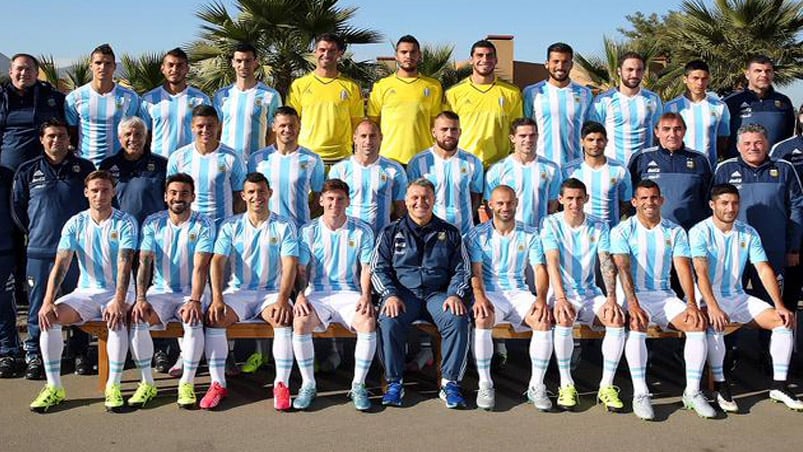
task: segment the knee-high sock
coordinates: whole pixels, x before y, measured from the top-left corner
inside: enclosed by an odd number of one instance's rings
[[[788,369],[793,347],[793,338],[791,329],[784,327],[777,327],[772,330],[770,341],[770,345],[769,349],[773,364],[773,380],[778,381],[786,381],[787,377]]]
[[[535,387],[543,384],[544,377],[549,364],[549,361],[553,351],[553,333],[550,329],[546,331],[533,331],[529,347],[529,353],[531,361],[531,378],[529,383],[529,387]]]
[[[377,333],[374,331],[365,333],[358,332],[355,350],[355,367],[354,371],[353,384],[364,384],[367,374],[369,370],[375,354],[377,346]]]
[[[647,360],[646,333],[640,332],[630,331],[627,336],[625,347],[625,353],[630,371],[633,387],[633,395],[648,394],[649,390],[646,383],[646,368]]]
[[[474,346],[473,346],[477,371],[480,383],[489,383],[492,385],[491,373],[490,369],[494,348],[491,329],[484,329],[474,328]]]
[[[312,334],[292,334],[292,349],[302,377],[302,385],[306,386],[310,385],[315,386],[316,382],[314,374],[314,348],[312,340]],[[277,360],[277,375],[278,373],[278,362]]]
[[[154,347],[152,338],[150,332],[150,324],[143,322],[137,322],[131,326],[130,334],[131,342],[131,350],[134,361],[141,374],[142,381],[150,384],[154,383],[151,363],[154,352]]]
[[[47,329],[42,329],[40,335],[40,347],[48,385],[58,388],[63,387],[60,376],[61,366],[61,360],[64,344],[61,325],[54,325]]]
[[[276,365],[276,373],[274,382],[274,386],[280,382],[288,385],[290,373],[292,369],[293,361],[292,329],[289,327],[274,328],[273,353]]]
[[[207,328],[205,332],[205,351],[209,368],[210,375],[212,382],[216,382],[222,387],[226,388],[225,367],[226,360],[228,353],[228,345],[225,328]]]
[[[623,352],[626,337],[624,327],[605,327],[606,332],[602,342],[601,348],[603,360],[603,370],[600,382],[600,388],[613,385],[614,378]]]
[[[726,347],[723,334],[710,328],[706,331],[707,346],[708,344],[707,359],[714,381],[720,382],[725,381],[723,369],[723,365],[726,352]]]
[[[183,367],[182,375],[180,379],[180,383],[193,383],[204,349],[204,332],[202,324],[199,322],[194,325],[183,323],[184,333],[183,340],[179,340],[181,351],[181,356]]]
[[[684,357],[686,369],[686,392],[691,393],[699,391],[703,370],[705,364],[707,352],[707,341],[705,332],[689,332],[685,334],[686,340],[684,350]]]
[[[129,337],[128,330],[124,325],[116,329],[108,329],[107,350],[109,361],[109,376],[107,382],[107,387],[113,384],[120,384],[123,370],[129,346]]]
[[[575,384],[571,375],[571,357],[573,350],[573,327],[567,327],[556,325],[554,328],[554,350],[560,376],[560,386],[564,387]]]

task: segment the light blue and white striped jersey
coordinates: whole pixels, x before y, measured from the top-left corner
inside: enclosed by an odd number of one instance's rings
[[[524,164],[512,154],[503,160],[495,164],[488,170],[484,195],[485,200],[490,200],[491,193],[498,185],[506,185],[512,188],[516,193],[518,200],[516,219],[529,226],[540,227],[541,221],[548,215],[548,203],[558,199],[561,181],[560,170],[556,164],[540,156],[531,162]]]
[[[380,156],[374,163],[364,166],[353,157],[339,162],[330,169],[328,178],[344,180],[349,186],[350,205],[347,209],[347,216],[358,218],[369,224],[376,236],[382,229],[389,224],[393,201],[403,201],[408,183],[407,175],[401,165],[393,160]]]
[[[497,232],[492,220],[476,226],[465,236],[465,243],[472,263],[483,263],[483,280],[486,291],[530,290],[525,279],[525,272],[527,267],[546,263],[537,229],[517,221],[514,230],[504,236]]]
[[[584,222],[576,228],[572,228],[564,218],[564,212],[559,212],[545,217],[541,231],[541,237],[544,253],[554,250],[558,250],[560,257],[560,275],[564,290],[568,296],[584,297],[601,296],[602,292],[595,282],[595,268],[598,257],[598,253],[610,251],[609,240],[609,229],[606,223],[589,215],[585,216]]]
[[[181,92],[174,95],[165,90],[162,85],[142,95],[141,115],[151,132],[151,151],[155,154],[168,158],[171,153],[193,141],[193,135],[191,127],[192,111],[197,105],[212,105],[209,97],[197,88],[189,86]]]
[[[636,292],[651,291],[672,291],[670,280],[670,274],[673,263],[673,258],[681,257],[690,258],[689,244],[685,230],[678,225],[666,219],[662,219],[660,223],[651,229],[647,228],[634,216],[627,219],[611,230],[610,237],[611,254],[620,254],[629,255],[631,260],[631,274]]]
[[[726,104],[713,93],[708,93],[706,99],[699,102],[693,102],[685,96],[678,97],[666,103],[664,107],[664,112],[672,112],[679,113],[683,119],[687,128],[684,138],[684,143],[688,148],[701,152],[707,156],[712,168],[716,167],[718,159],[717,152],[717,138],[730,136],[730,113]]]
[[[604,155],[620,162],[628,162],[633,153],[652,146],[655,127],[662,113],[662,104],[659,96],[653,92],[643,88],[635,96],[628,96],[620,93],[618,89],[614,88],[599,95],[595,98],[588,119],[604,124],[607,132],[608,142]]]
[[[619,223],[622,213],[620,209],[621,202],[628,202],[632,198],[633,192],[631,176],[627,167],[618,161],[606,157],[606,163],[600,167],[595,169],[586,163],[584,159],[578,159],[570,162],[562,168],[562,181],[571,178],[576,178],[585,184],[589,195],[589,199],[584,208],[585,212],[606,221],[611,228]]]
[[[272,145],[251,155],[248,164],[248,172],[258,172],[264,175],[268,180],[272,191],[272,195],[269,201],[269,210],[292,220],[298,228],[310,221],[309,192],[321,192],[324,180],[324,165],[320,157],[315,153],[306,148],[298,146],[297,150],[285,155],[277,151]]]
[[[374,243],[374,235],[368,224],[356,218],[348,217],[345,223],[338,229],[332,231],[319,217],[306,225],[300,230],[299,247],[299,263],[304,266],[309,265],[308,279],[314,291],[341,291],[348,290],[361,292],[360,278],[361,264],[370,265]]]
[[[459,228],[462,234],[467,233],[473,226],[473,211],[471,201],[471,193],[482,194],[484,169],[481,159],[459,148],[451,158],[444,159],[437,155],[432,147],[416,155],[408,162],[407,169],[408,181],[414,181],[421,177],[425,177],[435,185],[435,197],[434,214],[444,220]]]
[[[593,99],[592,90],[573,82],[562,88],[553,85],[546,81],[542,81],[524,88],[522,95],[524,108],[524,116],[535,120],[538,126],[537,153],[561,167],[566,163],[582,156],[581,137],[581,129],[587,115]]]
[[[231,271],[231,278],[227,287],[233,289],[279,291],[283,269],[281,257],[298,257],[299,252],[297,231],[292,221],[270,212],[268,219],[258,227],[252,225],[247,214],[239,214],[229,218],[221,225],[214,247],[214,254],[227,255]]]
[[[233,214],[233,192],[242,191],[246,174],[246,169],[243,160],[230,148],[222,144],[213,152],[203,155],[197,151],[193,142],[174,152],[168,159],[167,176],[179,173],[186,173],[194,178],[196,198],[192,205],[192,209],[212,218],[218,228],[222,221]]]
[[[101,94],[94,90],[89,83],[78,88],[67,95],[65,102],[65,115],[67,124],[78,128],[78,144],[77,151],[78,155],[91,161],[97,167],[103,159],[116,153],[121,147],[118,137],[118,125],[124,117],[139,116],[141,99],[134,91],[116,84],[110,92]]]
[[[718,297],[727,297],[744,294],[742,283],[742,276],[748,259],[753,263],[764,262],[768,260],[757,231],[749,225],[739,220],[735,221],[732,230],[726,233],[719,231],[710,216],[690,229],[689,238],[692,258],[703,257],[708,259],[708,274],[714,294]]]
[[[93,289],[112,290],[116,289],[119,252],[124,249],[129,250],[136,250],[138,243],[138,229],[135,218],[117,209],[113,209],[111,216],[99,224],[92,220],[89,209],[79,213],[69,219],[63,227],[58,247],[59,251],[66,250],[73,251],[78,261],[80,273],[77,289]]]
[[[153,263],[154,267],[152,288],[160,293],[189,293],[191,289],[195,253],[213,253],[215,231],[213,221],[206,216],[197,212],[192,212],[188,220],[178,225],[172,222],[167,211],[162,211],[151,215],[146,219],[142,227],[140,250],[154,253]]]
[[[220,89],[215,93],[213,101],[221,120],[221,142],[236,150],[243,160],[247,161],[251,153],[256,151],[266,146],[266,138],[269,128],[272,124],[275,111],[282,105],[281,95],[274,89],[269,87],[261,82],[257,82],[255,86],[247,90],[242,91],[234,85]]]

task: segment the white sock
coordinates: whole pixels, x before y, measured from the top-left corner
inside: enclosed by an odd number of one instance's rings
[[[183,369],[180,383],[193,383],[204,349],[204,332],[202,324],[199,322],[194,325],[183,323],[184,333],[184,337],[179,339]]]
[[[57,388],[63,388],[60,376],[61,368],[61,359],[64,345],[61,325],[56,324],[47,329],[42,329],[40,335],[40,347],[48,385]]]
[[[788,369],[793,347],[793,338],[791,329],[784,327],[777,327],[772,330],[769,349],[773,364],[773,380],[778,381],[786,381],[787,377]]]
[[[216,382],[222,387],[226,388],[225,365],[229,349],[227,341],[226,328],[207,328],[205,331],[205,351],[210,375],[212,382]]]
[[[708,351],[707,352],[707,359],[714,381],[719,382],[725,381],[723,366],[726,351],[723,334],[714,330],[709,328],[706,333]]]
[[[290,374],[292,370],[293,358],[292,329],[289,327],[278,327],[274,329],[273,353],[276,366],[276,374],[274,382],[274,388],[277,383],[281,382],[288,386]]]
[[[544,377],[548,367],[550,358],[553,351],[553,333],[551,330],[543,331],[537,331],[533,330],[529,348],[529,353],[531,361],[531,377],[529,387],[534,387],[543,384]]]
[[[120,384],[122,375],[129,346],[129,335],[128,330],[124,325],[116,329],[108,329],[107,351],[109,359],[109,375],[106,386],[108,387],[113,384]]]
[[[631,375],[634,396],[642,394],[649,394],[649,390],[646,381],[647,348],[646,347],[646,333],[642,332],[630,331],[627,336],[625,347],[625,353]]]
[[[706,359],[707,349],[706,332],[689,332],[685,334],[686,340],[684,351],[684,357],[686,369],[686,392],[690,394],[700,390],[700,383]]]
[[[507,352],[506,343],[504,339],[500,339],[493,342],[493,353],[505,354],[506,356]]]
[[[479,379],[479,383],[487,383],[493,386],[490,367],[492,358],[494,351],[494,347],[491,329],[484,329],[474,328],[474,352],[477,371]]]
[[[150,324],[143,322],[139,322],[132,325],[130,332],[131,348],[132,357],[141,374],[142,381],[150,384],[154,384],[153,374],[152,372],[151,363],[154,352],[153,341],[149,330]]]
[[[560,387],[566,387],[575,384],[571,375],[571,357],[574,345],[572,333],[573,333],[573,327],[567,327],[556,325],[554,328],[554,350],[560,376]]]
[[[377,333],[374,331],[365,333],[358,332],[354,355],[355,359],[355,364],[353,384],[364,384],[368,372],[372,363],[376,351],[377,343]]]
[[[613,385],[614,378],[623,352],[626,336],[624,327],[605,327],[605,335],[602,341],[601,348],[603,360],[603,370],[600,382],[600,388],[602,388]]]
[[[314,374],[314,348],[312,340],[312,334],[292,334],[292,348],[302,379],[302,386],[315,386],[316,382]],[[277,375],[278,373],[278,359],[277,361]]]

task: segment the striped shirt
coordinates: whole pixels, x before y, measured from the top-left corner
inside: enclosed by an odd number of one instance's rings
[[[632,198],[633,192],[631,176],[629,171],[622,163],[606,158],[606,163],[596,169],[587,164],[584,159],[578,159],[567,164],[562,170],[562,179],[575,178],[583,182],[586,186],[590,200],[585,204],[584,211],[608,223],[610,228],[618,224],[621,217],[620,204],[628,201]]]
[[[643,88],[634,96],[628,96],[620,93],[618,89],[614,88],[597,96],[592,105],[588,119],[602,123],[605,126],[609,140],[605,151],[605,155],[620,162],[629,162],[631,155],[644,148],[652,146],[654,130],[662,113],[662,104],[658,95]]]
[[[524,164],[517,158],[511,155],[491,167],[488,171],[484,198],[489,201],[491,193],[498,185],[506,185],[512,188],[516,193],[518,200],[516,219],[530,226],[539,227],[543,219],[548,213],[548,202],[558,199],[561,184],[560,171],[556,164],[540,156],[528,163]]]
[[[542,80],[536,84],[527,86],[523,91],[524,116],[535,120],[538,126],[538,133],[537,150],[538,154],[555,163],[560,167],[572,160],[582,157],[581,136],[581,128],[586,118],[593,99],[593,95],[590,89],[573,82],[562,88]]]
[[[115,290],[117,282],[118,262],[120,250],[136,250],[138,242],[138,227],[133,217],[117,209],[113,209],[110,217],[97,224],[90,215],[90,209],[81,212],[69,219],[63,228],[58,246],[59,251],[73,251],[78,261],[80,273],[77,288],[88,289]]]
[[[65,115],[67,124],[78,128],[78,144],[77,151],[78,155],[91,161],[97,167],[103,159],[115,153],[121,146],[118,136],[117,126],[124,117],[139,116],[141,100],[139,96],[132,90],[116,84],[112,90],[105,94],[101,94],[94,90],[90,83],[78,88],[67,95],[65,102]]]
[[[461,230],[461,234],[467,233],[473,226],[473,211],[471,201],[471,193],[483,193],[483,166],[479,158],[459,148],[452,157],[445,159],[441,157],[431,148],[418,154],[409,161],[407,168],[409,182],[425,176],[435,185],[435,203],[433,213]]]
[[[564,211],[547,216],[544,220],[541,232],[542,243],[545,254],[550,251],[558,250],[560,258],[560,276],[564,290],[569,297],[580,297],[585,298],[602,295],[602,291],[597,286],[595,282],[595,270],[598,253],[610,251],[609,242],[609,229],[606,223],[589,215],[585,216],[584,223],[573,229],[564,218]]]
[[[275,90],[267,86],[260,81],[255,86],[243,91],[233,85],[220,89],[215,93],[213,102],[222,122],[221,135],[221,142],[234,149],[243,160],[247,161],[250,154],[266,146],[266,137],[273,120],[274,113],[282,104],[281,95]]]
[[[376,235],[390,222],[393,201],[403,201],[408,183],[407,175],[401,165],[390,159],[380,156],[376,161],[366,166],[361,165],[353,156],[336,164],[330,169],[328,177],[332,179],[339,179],[347,182],[350,190],[350,204],[346,211],[348,216],[358,218],[369,224]]]
[[[142,117],[151,131],[151,152],[166,158],[174,151],[192,142],[194,137],[191,128],[192,110],[199,105],[212,105],[209,97],[197,88],[188,85],[181,93],[171,94],[161,86],[143,95],[142,99],[141,112]]]
[[[294,151],[284,155],[272,145],[253,154],[248,163],[248,172],[259,172],[266,176],[272,190],[272,195],[269,202],[269,207],[271,211],[290,219],[299,227],[310,222],[309,192],[321,192],[324,180],[324,166],[320,157],[312,151],[303,147],[299,147]]]
[[[247,214],[239,214],[229,218],[221,225],[214,247],[214,254],[227,256],[231,271],[231,278],[227,288],[233,289],[279,291],[283,269],[281,257],[298,257],[298,240],[295,226],[289,219],[270,213],[268,219],[257,227],[252,225]]]
[[[314,291],[361,291],[360,278],[361,264],[370,265],[374,243],[374,235],[369,226],[359,219],[348,217],[345,223],[336,230],[331,230],[320,217],[303,227],[300,232],[299,247],[299,264],[310,267],[308,279]]]
[[[171,220],[168,211],[161,211],[150,216],[145,220],[142,229],[140,250],[153,253],[154,271],[152,289],[160,293],[189,293],[191,289],[195,253],[212,253],[215,233],[214,224],[209,218],[197,212],[192,212],[189,218],[177,226]]]
[[[666,103],[663,111],[679,113],[685,122],[687,128],[683,143],[689,148],[700,152],[706,155],[712,168],[716,166],[718,159],[717,141],[719,137],[729,138],[730,134],[730,113],[726,104],[713,93],[708,93],[706,98],[699,102],[693,102],[685,96],[678,97]],[[728,150],[722,149],[723,154]]]
[[[528,266],[543,265],[545,261],[538,230],[517,221],[514,230],[505,235],[498,233],[495,228],[493,221],[488,221],[474,227],[465,237],[465,245],[467,249],[472,263],[483,263],[483,280],[486,291],[499,291],[518,290],[529,291],[525,278],[525,271]]]
[[[685,230],[678,225],[666,219],[662,219],[660,223],[651,229],[646,228],[635,216],[627,219],[611,230],[610,237],[611,254],[629,255],[631,259],[631,274],[636,292],[649,291],[672,291],[670,280],[670,274],[674,258],[682,257],[689,258],[690,254],[688,239]]]

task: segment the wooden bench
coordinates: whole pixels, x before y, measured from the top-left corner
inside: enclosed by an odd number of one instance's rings
[[[90,321],[80,326],[81,330],[98,337],[98,389],[103,392],[109,373],[107,346],[108,331],[105,323],[101,321]],[[273,338],[273,330],[271,326],[263,322],[245,322],[235,324],[227,328],[227,339],[262,339]],[[417,322],[413,325],[419,330],[432,337],[432,345],[433,357],[437,374],[437,380],[440,380],[441,338],[434,324],[423,322]],[[494,327],[492,335],[496,339],[529,339],[533,334],[529,331],[516,332],[511,324],[502,324]],[[326,331],[313,334],[317,338],[356,338],[355,334],[339,324],[332,324]],[[183,336],[183,328],[181,322],[170,322],[165,330],[151,330],[152,338],[177,338]],[[573,338],[578,339],[600,339],[604,337],[604,329],[593,329],[584,325],[576,325],[573,331]],[[674,330],[665,330],[653,325],[648,328],[647,337],[656,339],[667,338],[680,338],[684,336],[682,332]],[[729,324],[724,333],[729,334],[738,329],[742,325],[736,324]]]

